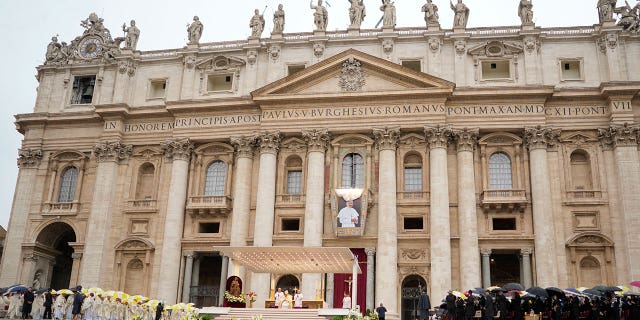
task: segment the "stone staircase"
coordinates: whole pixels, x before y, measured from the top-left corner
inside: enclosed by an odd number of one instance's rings
[[[321,320],[326,318],[318,316],[318,309],[290,309],[286,310],[280,309],[234,309],[229,310],[228,314],[223,314],[213,318],[216,320],[229,320],[233,319],[242,320],[251,320],[253,316],[262,315],[263,320]]]

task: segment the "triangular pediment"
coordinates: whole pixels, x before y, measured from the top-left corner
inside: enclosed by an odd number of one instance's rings
[[[447,95],[453,92],[455,84],[443,79],[407,68],[400,65],[353,49],[345,51],[313,65],[301,71],[272,83],[254,91],[252,95],[256,100],[282,97],[293,98],[339,96],[363,96],[396,94],[422,94],[431,93],[441,95]]]

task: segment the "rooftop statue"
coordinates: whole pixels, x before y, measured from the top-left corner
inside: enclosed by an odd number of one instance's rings
[[[260,14],[259,9],[255,9],[254,14],[254,15],[251,19],[249,25],[251,29],[251,37],[256,38],[260,38],[265,26],[265,21],[263,15]]]
[[[188,40],[189,40],[188,44],[198,44],[202,34],[203,30],[203,25],[200,21],[198,16],[194,16],[193,18],[193,22],[189,25],[187,25],[188,36]]]
[[[613,16],[615,8],[616,2],[618,1],[614,0],[598,0],[597,8],[598,8],[599,17],[600,23],[611,21],[615,21],[614,17]]]
[[[427,4],[423,5],[422,10],[425,14],[424,18],[427,25],[428,26],[440,26],[439,20],[438,7],[431,1],[433,0],[427,0]]]
[[[350,28],[359,29],[366,15],[366,9],[363,0],[348,0],[351,4],[349,11],[350,23]]]
[[[279,4],[277,9],[274,13],[273,19],[274,25],[272,33],[275,34],[282,34],[284,30],[285,22],[285,13],[283,9],[283,5]]]
[[[317,31],[326,31],[326,30],[328,23],[328,12],[324,6],[323,7],[323,2],[322,0],[318,0],[317,5],[313,5],[313,0],[311,0],[310,3],[310,8],[314,10],[315,10],[314,15],[314,22]]]
[[[628,1],[625,0],[625,5],[614,9],[614,12],[620,15],[620,19],[616,25],[623,27],[627,31],[637,32],[640,31],[640,3],[637,3],[633,8],[629,5]]]
[[[137,46],[137,43],[140,35],[140,31],[139,28],[137,28],[135,20],[131,20],[130,25],[127,29],[126,24],[123,24],[122,28],[125,33],[126,33],[125,42],[125,48],[133,50],[136,50]]]
[[[469,9],[462,1],[463,0],[457,0],[457,4],[455,5],[451,2],[450,1],[450,6],[451,8],[454,12],[454,22],[453,24],[454,28],[466,28],[468,20],[470,10]]]
[[[396,25],[396,9],[394,4],[395,3],[390,0],[383,0],[383,4],[380,8],[381,11],[383,11],[383,29],[391,29],[395,27]]]
[[[522,25],[533,25],[533,11],[532,6],[533,8],[532,1],[530,0],[520,0],[520,2],[518,10],[518,15],[521,19]]]

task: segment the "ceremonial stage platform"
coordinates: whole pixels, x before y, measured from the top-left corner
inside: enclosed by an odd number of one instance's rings
[[[344,309],[290,309],[258,308],[229,308],[207,307],[201,309],[200,316],[205,315],[211,315],[213,319],[220,320],[228,320],[232,319],[243,320],[250,320],[255,316],[261,315],[263,320],[301,320],[312,319],[314,320],[331,319],[336,316],[343,316],[348,314],[348,310]]]

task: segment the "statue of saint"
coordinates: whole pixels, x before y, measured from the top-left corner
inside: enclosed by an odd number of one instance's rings
[[[623,27],[625,30],[634,32],[640,30],[640,17],[638,13],[640,9],[640,4],[636,4],[633,8],[629,5],[628,1],[625,0],[625,6],[618,7],[614,9],[614,12],[620,15],[620,18],[617,25]]]
[[[350,23],[350,28],[359,29],[366,15],[366,9],[363,0],[348,0],[351,4],[349,11]]]
[[[41,281],[40,283],[41,272],[39,271],[35,273],[33,282],[32,287],[37,290],[41,288]]]
[[[383,11],[383,29],[393,29],[396,25],[396,9],[394,4],[395,3],[390,0],[383,0],[383,4],[380,8],[381,11]]]
[[[229,292],[232,296],[241,296],[241,290],[239,282],[237,277],[235,277],[232,281]]]
[[[614,21],[613,14],[615,9],[616,1],[617,0],[599,0],[597,5],[599,14],[600,23],[608,21]]]
[[[274,25],[273,29],[272,34],[282,34],[284,30],[285,22],[285,13],[283,9],[283,5],[279,4],[277,9],[274,13],[273,19]]]
[[[454,12],[454,28],[466,28],[466,27],[468,20],[470,10],[469,9],[462,1],[463,0],[457,0],[457,4],[455,5],[451,2],[450,1],[450,6],[451,8]]]
[[[523,26],[524,25],[532,25],[533,23],[533,13],[532,6],[533,8],[532,1],[530,0],[520,0],[520,2],[518,10],[518,14],[521,20]]]
[[[189,25],[187,27],[189,44],[198,44],[202,34],[203,30],[203,24],[199,21],[199,17],[198,16],[194,16],[193,18],[193,22]]]
[[[136,27],[136,23],[135,20],[131,20],[130,25],[127,29],[126,24],[123,24],[122,28],[125,33],[126,33],[125,42],[125,48],[131,49],[132,50],[136,50],[137,44],[140,34],[140,30]]]
[[[314,13],[314,22],[317,31],[326,31],[326,30],[328,23],[328,12],[324,6],[323,7],[323,2],[322,0],[318,0],[317,5],[317,6],[313,5],[313,0],[311,0],[310,3],[310,9],[315,10]]]
[[[251,29],[251,37],[255,38],[259,38],[264,30],[265,22],[263,15],[260,14],[259,9],[255,9],[254,14],[254,15],[251,19],[249,25]]]
[[[57,36],[55,36],[51,38],[51,42],[48,44],[47,49],[45,56],[45,64],[50,63],[61,61],[62,57],[61,45],[58,41]]]
[[[427,4],[423,5],[422,10],[425,14],[425,15],[424,19],[427,24],[427,26],[439,26],[439,20],[438,7],[431,1],[433,0],[427,0]]]

